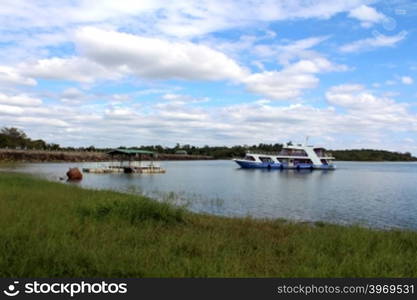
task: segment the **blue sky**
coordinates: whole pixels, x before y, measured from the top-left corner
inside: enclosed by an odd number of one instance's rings
[[[313,143],[334,149],[349,148],[374,148],[417,153],[417,62],[415,54],[417,46],[416,30],[417,4],[407,0],[369,1],[357,0],[344,1],[314,0],[272,1],[268,0],[154,1],[112,0],[95,1],[5,0],[0,12],[0,125],[22,128],[30,136],[66,146],[89,146],[108,147],[159,144],[229,145],[285,142],[291,140],[302,143],[307,135]]]

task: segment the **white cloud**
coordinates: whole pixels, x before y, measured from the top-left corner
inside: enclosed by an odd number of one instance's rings
[[[349,17],[355,18],[359,20],[361,22],[361,26],[368,28],[377,23],[384,21],[386,18],[384,14],[380,13],[377,11],[372,7],[366,5],[362,5],[352,9],[349,13]]]
[[[61,102],[72,105],[79,105],[84,102],[92,98],[91,95],[89,95],[75,87],[71,87],[66,89],[59,95],[59,99]]]
[[[413,78],[412,78],[408,76],[405,76],[401,77],[401,82],[404,84],[409,85],[413,84],[414,81]]]
[[[19,71],[15,68],[7,66],[0,66],[0,85],[20,85],[35,86],[37,83],[34,79],[26,77],[19,73]]]
[[[359,40],[353,42],[348,44],[346,44],[340,47],[340,51],[348,53],[353,52],[365,51],[372,50],[376,48],[385,47],[394,47],[397,43],[401,41],[406,37],[407,33],[403,31],[396,35],[388,36],[380,34],[370,38]]]
[[[23,113],[25,111],[20,107],[9,105],[4,105],[0,104],[0,116],[3,115],[10,115],[8,114],[14,115],[18,115]]]
[[[197,103],[208,102],[209,100],[209,98],[208,97],[198,98],[193,97],[188,95],[180,94],[167,93],[162,96],[162,99],[170,101],[172,104],[172,102],[183,103]]]
[[[306,0],[278,1],[263,0],[259,1],[245,0],[182,0],[176,1],[144,0],[139,1],[131,0],[122,0],[116,1],[110,0],[94,1],[82,0],[61,2],[53,1],[42,1],[4,0],[0,13],[2,20],[0,28],[7,29],[11,28],[22,29],[68,28],[81,25],[109,24],[114,27],[129,28],[141,32],[161,33],[176,36],[194,36],[203,35],[215,31],[246,26],[260,22],[313,18],[326,19],[342,12],[347,12],[370,1],[364,0],[338,1],[319,0],[311,1]]]
[[[376,109],[391,103],[391,101],[387,99],[379,99],[370,93],[365,91],[365,89],[362,85],[356,84],[348,84],[331,87],[326,93],[326,98],[329,103],[335,105],[344,107],[349,109],[362,110]]]
[[[379,146],[385,143],[381,141],[387,140],[394,141],[399,133],[407,133],[413,136],[417,129],[417,115],[408,110],[409,105],[405,103],[400,103],[385,95],[379,96],[367,90],[364,86],[355,84],[345,84],[330,88],[326,93],[326,98],[329,103],[333,105],[345,108],[346,112],[339,115],[339,121],[334,126],[342,133],[350,132],[356,136],[363,135],[362,143],[368,142],[374,140],[380,140]],[[393,147],[397,150],[402,147]],[[390,144],[386,141],[385,145]],[[395,145],[395,142],[390,145]]]
[[[42,100],[28,96],[24,94],[17,95],[13,96],[9,96],[5,94],[0,93],[0,104],[5,104],[15,106],[38,106],[42,104]]]
[[[121,76],[117,69],[113,70],[110,70],[94,62],[82,57],[75,57],[65,58],[53,57],[55,58],[41,59],[34,63],[30,62],[26,62],[19,65],[19,68],[23,74],[37,78],[57,80],[67,80],[90,83],[98,79],[119,79]]]
[[[85,96],[83,92],[78,89],[74,87],[73,87],[65,89],[62,93],[62,98],[67,99],[77,99],[82,98]]]
[[[207,0],[205,1],[175,1],[173,5],[167,7],[167,12],[162,20],[157,24],[157,28],[166,33],[177,36],[193,36],[205,34],[210,32],[238,27],[242,27],[259,22],[314,18],[326,19],[338,13],[350,10],[367,1],[351,0],[353,1],[334,1],[320,0],[310,1],[304,0],[282,1],[252,1],[248,0],[242,1],[237,1]]]
[[[35,125],[49,126],[58,127],[66,127],[70,126],[68,123],[62,120],[54,118],[30,117],[17,117],[14,122]]]
[[[309,60],[301,60],[293,64],[286,67],[286,70],[290,72],[313,73],[327,72],[338,71],[345,71],[348,69],[346,65],[335,64],[323,57],[320,57]]]
[[[188,110],[182,111],[178,111],[180,110],[174,111],[171,110],[167,111],[160,111],[159,114],[160,117],[166,120],[183,121],[190,121],[188,122],[196,121],[200,122],[206,119],[207,119],[207,115],[203,112],[203,113],[194,112],[187,109]],[[192,127],[192,124],[188,124],[191,125]]]
[[[20,126],[31,136],[66,145],[90,145],[105,146],[189,143],[203,145],[235,144],[284,141],[307,135],[320,136],[332,145],[354,146],[349,138],[365,141],[359,146],[368,147],[372,141],[393,141],[399,132],[413,136],[417,131],[417,117],[407,105],[394,101],[395,94],[377,94],[360,85],[345,85],[328,89],[326,98],[330,106],[318,107],[307,104],[285,104],[272,101],[298,98],[308,89],[318,87],[320,73],[347,70],[346,66],[336,64],[314,49],[328,36],[315,36],[293,41],[283,40],[282,32],[263,34],[269,22],[313,18],[326,19],[344,12],[359,20],[364,28],[383,21],[383,15],[367,5],[372,2],[364,0],[340,1],[316,0],[272,1],[268,0],[153,1],[113,0],[94,1],[80,0],[61,2],[47,0],[43,1],[4,0],[0,9],[2,53],[0,59],[7,67],[0,67],[0,84],[13,85],[13,96],[0,97],[0,126]],[[266,98],[251,103],[217,106],[198,104],[209,99],[186,95],[188,85],[178,89],[158,79],[173,79],[210,81],[223,80],[240,84],[245,88]],[[340,51],[348,53],[395,45],[407,36],[405,32],[391,36],[381,35],[342,46]],[[83,88],[86,84],[103,80],[118,80],[126,77],[130,80],[117,85],[96,87],[89,91]],[[66,82],[50,89],[52,83],[42,82],[35,88],[37,78],[75,81],[85,83],[80,86]],[[233,28],[245,32],[235,43],[225,31]],[[261,73],[251,73],[242,64],[258,64]],[[201,95],[214,86],[191,86],[192,90],[202,87]],[[226,97],[236,90],[222,84]],[[59,88],[66,89],[62,92],[53,92]],[[395,77],[396,83],[403,80]]]
[[[254,46],[252,51],[256,54],[262,57],[273,57],[277,59],[280,64],[288,64],[291,60],[298,59],[309,59],[314,58],[321,57],[321,55],[315,51],[310,49],[314,47],[329,38],[328,36],[319,36],[315,37],[311,37],[290,42],[290,43],[282,45],[278,44],[277,45],[271,44],[259,44]]]
[[[121,103],[125,102],[130,101],[132,100],[131,96],[127,94],[113,94],[111,97],[112,104],[113,103]]]
[[[364,118],[358,124],[366,124],[370,129],[375,128],[386,128],[386,130],[392,130],[403,131],[417,125],[417,121],[416,117],[407,112],[407,104],[402,103],[398,103],[392,99],[385,96],[378,96],[366,90],[362,85],[354,84],[347,84],[332,87],[325,94],[327,101],[331,104],[345,108],[350,111],[351,117],[357,120]]]
[[[158,103],[150,103],[137,106],[134,101],[106,108],[92,108],[82,103],[79,107],[45,104],[40,107],[23,107],[7,106],[6,110],[0,106],[0,125],[19,126],[28,132],[30,136],[38,136],[50,142],[55,142],[64,145],[84,145],[109,146],[153,144],[173,145],[177,142],[201,145],[207,144],[216,145],[249,144],[262,142],[269,143],[282,142],[289,139],[298,140],[302,136],[309,135],[326,142],[326,146],[342,145],[344,147],[354,147],[346,136],[354,137],[354,141],[363,140],[362,147],[373,147],[376,140],[392,141],[392,132],[417,132],[417,116],[406,110],[407,106],[386,97],[380,97],[373,94],[360,85],[344,85],[331,88],[326,96],[331,105],[347,108],[342,112],[330,106],[318,108],[305,104],[277,105],[273,102],[263,100],[220,107],[200,106],[194,103],[184,102],[177,106],[175,96],[167,96]],[[58,134],[52,135],[51,127],[61,129]],[[181,95],[186,98],[193,98],[186,95]]]
[[[261,94],[272,99],[285,100],[292,99],[300,96],[302,90],[316,87],[319,81],[316,77],[310,74],[298,74],[284,71],[279,72],[277,71],[267,71],[250,75],[245,81],[247,86],[248,91]]]
[[[131,110],[131,109],[120,107],[113,107],[109,109],[106,109],[105,112],[105,117],[112,119],[120,119],[124,120],[128,119],[132,119],[138,116],[137,115],[134,111]]]
[[[275,70],[252,74],[224,54],[207,46],[186,42],[177,42],[88,27],[80,29],[76,35],[76,41],[81,57],[40,59],[30,68],[26,62],[19,67],[26,71],[25,75],[39,78],[72,80],[82,82],[92,82],[100,78],[109,79],[118,79],[124,76],[131,75],[147,79],[225,80],[226,79],[245,84],[248,91],[261,94],[274,99],[292,99],[300,96],[302,90],[313,88],[318,84],[319,80],[314,74],[323,72],[340,71],[347,70],[346,66],[334,64],[317,53],[292,64],[287,64],[280,72]],[[283,59],[287,60],[298,57],[303,57],[302,52],[326,39],[326,37],[314,37],[283,46]],[[63,101],[70,102],[69,98],[63,95]]]
[[[247,87],[248,91],[261,94],[272,99],[283,100],[293,99],[301,95],[302,90],[316,87],[320,81],[314,74],[333,71],[345,71],[347,66],[334,64],[326,59],[322,58],[318,58],[310,60],[301,60],[293,64],[286,66],[282,71],[267,71],[250,75],[244,81]]]
[[[88,59],[109,69],[116,69],[122,72],[133,74],[145,78],[168,79],[209,80],[234,79],[239,79],[245,74],[245,70],[234,61],[222,53],[206,46],[188,42],[172,42],[156,38],[152,38],[113,31],[104,30],[96,28],[88,27],[78,31],[76,35],[76,42],[81,51]]]
[[[34,63],[29,62],[20,64],[19,68],[25,75],[37,78],[69,80],[89,83],[99,79],[119,79],[124,76],[132,75],[147,79],[175,79],[198,80],[219,80],[226,79],[237,80],[245,76],[247,71],[226,55],[209,47],[189,42],[172,42],[156,38],[150,38],[108,30],[89,27],[80,29],[77,33],[75,42],[82,55],[65,58],[57,57],[39,60]]]

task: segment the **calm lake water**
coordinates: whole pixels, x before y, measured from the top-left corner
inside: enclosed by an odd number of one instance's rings
[[[343,224],[356,224],[379,228],[403,228],[417,230],[417,163],[389,163],[337,162],[337,171],[259,170],[241,169],[232,161],[165,161],[160,164],[167,170],[166,174],[143,175],[135,174],[84,174],[84,179],[78,184],[84,187],[103,189],[111,189],[131,193],[144,194],[156,199],[186,205],[191,211],[230,216],[249,216],[257,218],[282,218],[301,221],[322,221]],[[64,176],[69,167],[94,167],[103,163],[33,163],[19,165],[13,170],[38,174],[55,181]]]

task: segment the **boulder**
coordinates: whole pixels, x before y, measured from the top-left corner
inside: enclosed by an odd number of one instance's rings
[[[82,180],[83,176],[81,172],[78,168],[70,168],[68,172],[66,174],[68,178],[68,180]]]

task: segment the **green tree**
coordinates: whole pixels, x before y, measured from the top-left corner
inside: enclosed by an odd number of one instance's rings
[[[20,129],[14,127],[10,127],[10,128],[5,127],[0,130],[0,133],[13,139],[26,139],[28,138],[26,134]]]
[[[47,147],[49,150],[59,150],[60,148],[59,144],[51,143],[52,144],[48,144]]]
[[[17,128],[13,127],[7,128],[9,127],[5,127],[0,130],[0,143],[2,147],[8,147],[12,148],[21,147],[26,147],[30,144],[30,140],[25,133],[21,130]]]
[[[30,148],[40,150],[46,149],[46,145],[47,146],[45,141],[41,140],[35,140],[30,142]]]

